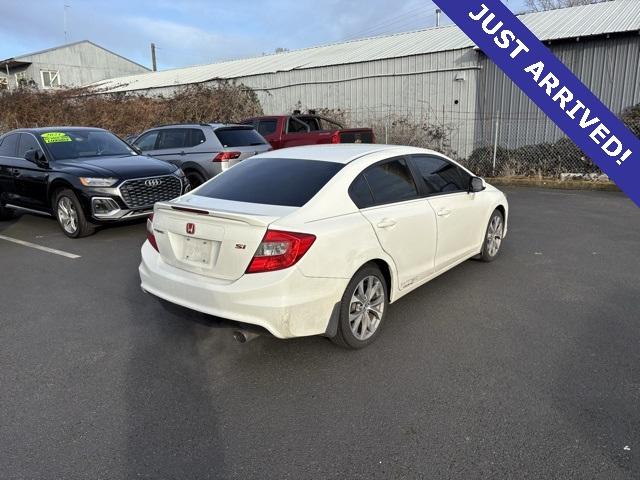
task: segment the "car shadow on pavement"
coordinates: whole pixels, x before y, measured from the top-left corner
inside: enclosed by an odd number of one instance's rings
[[[219,351],[225,347],[211,333],[216,321],[210,322],[201,315],[179,307],[167,308],[155,298],[141,294],[136,279],[132,279],[130,303],[131,317],[136,319],[134,330],[131,334],[130,356],[125,374],[126,425],[128,430],[126,454],[126,478],[223,478],[225,444],[219,442],[217,409],[212,392],[208,370],[208,352],[202,352],[206,348]]]

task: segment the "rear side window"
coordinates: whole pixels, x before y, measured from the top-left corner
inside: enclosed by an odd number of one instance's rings
[[[276,132],[277,126],[277,120],[261,120],[258,125],[258,132],[262,135],[270,135]]]
[[[251,158],[238,164],[223,174],[215,177],[198,190],[197,195],[212,198],[251,203],[299,207],[307,203],[344,165],[339,163],[309,160],[266,158]]]
[[[371,206],[375,203],[373,196],[368,184],[363,174],[361,174],[354,181],[351,185],[349,189],[349,194],[351,198],[358,208],[362,209]]]
[[[423,182],[426,191],[431,194],[444,193],[468,190],[471,176],[465,171],[456,165],[442,158],[438,157],[423,155],[414,155],[411,160],[416,167]]]
[[[394,159],[371,167],[365,170],[364,174],[372,193],[376,205],[394,203],[413,199],[418,197],[417,189],[410,171],[404,159]]]
[[[184,148],[187,146],[189,133],[189,129],[164,129],[159,131],[159,137],[157,145],[157,149],[161,150],[166,149]]]
[[[189,147],[193,147],[201,144],[205,142],[206,140],[204,133],[201,129],[189,129],[189,134],[186,146]]]
[[[16,155],[17,147],[19,136],[19,134],[9,134],[3,139],[0,145],[0,156],[15,157]]]
[[[257,131],[252,128],[220,128],[215,130],[216,135],[223,147],[238,147],[262,145],[267,144],[265,140]]]

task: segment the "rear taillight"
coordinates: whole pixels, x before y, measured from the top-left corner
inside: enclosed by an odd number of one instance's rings
[[[155,250],[159,252],[158,246],[156,240],[153,229],[153,214],[152,214],[148,217],[147,222],[147,239],[150,244]]]
[[[341,143],[340,131],[337,131],[332,134],[331,141],[332,144],[337,144]]]
[[[221,152],[216,155],[213,159],[212,161],[215,162],[221,162],[228,161],[230,160],[239,158],[241,156],[241,152],[225,151],[227,152]]]
[[[287,268],[297,263],[313,244],[316,238],[314,235],[309,234],[289,232],[274,230],[268,230],[258,248],[249,266],[245,273],[254,273],[278,270]]]

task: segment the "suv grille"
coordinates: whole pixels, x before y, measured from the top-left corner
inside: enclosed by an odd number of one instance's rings
[[[155,202],[171,200],[179,196],[182,192],[182,188],[181,181],[176,177],[172,175],[167,176],[128,180],[120,186],[120,191],[126,206],[132,209],[149,207],[153,206]]]

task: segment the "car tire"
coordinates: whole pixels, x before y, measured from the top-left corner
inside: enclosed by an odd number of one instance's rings
[[[349,283],[341,300],[340,311],[336,335],[332,338],[333,342],[345,348],[356,349],[362,348],[373,342],[379,334],[388,306],[388,287],[385,278],[377,266],[370,264],[360,269],[353,277]]]
[[[95,225],[91,224],[87,219],[76,195],[72,190],[66,188],[55,193],[52,208],[56,219],[65,235],[71,238],[79,238],[88,236],[94,233],[95,229]]]
[[[13,218],[15,213],[14,210],[7,208],[3,206],[0,206],[0,221],[5,220],[9,220]]]
[[[491,262],[498,256],[501,247],[504,230],[504,218],[502,213],[496,209],[491,216],[488,223],[481,252],[477,259],[487,262]]]
[[[192,190],[203,184],[206,181],[204,177],[198,172],[193,170],[188,170],[190,171],[185,172],[185,174]]]

